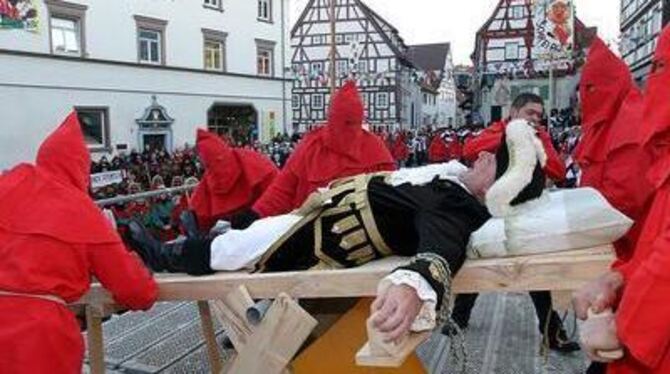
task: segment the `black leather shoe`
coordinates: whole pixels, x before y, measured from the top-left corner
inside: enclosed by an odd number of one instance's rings
[[[185,267],[184,246],[185,240],[179,240],[167,243],[163,243],[153,237],[149,231],[139,221],[131,220],[128,226],[131,246],[140,256],[148,267],[155,272],[161,272],[165,271],[178,273],[185,272]]]
[[[198,226],[197,219],[194,212],[190,210],[184,210],[180,215],[180,221],[181,225],[184,230],[187,237],[190,238],[195,238],[200,236],[200,232]]]
[[[548,343],[549,349],[562,353],[569,353],[574,352],[580,350],[580,345],[576,342],[570,340],[567,336],[566,332],[563,328],[559,328],[555,333],[549,335]]]
[[[160,272],[164,270],[160,260],[162,249],[162,243],[153,237],[143,224],[136,220],[131,220],[128,224],[128,234],[131,248],[140,255],[146,266],[152,270],[158,272]]]

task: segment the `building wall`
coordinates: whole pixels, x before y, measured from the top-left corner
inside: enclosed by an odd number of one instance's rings
[[[223,12],[204,8],[202,0],[177,1],[161,0],[72,0],[71,2],[88,6],[85,18],[85,56],[73,58],[51,55],[48,11],[43,1],[38,1],[41,28],[38,33],[15,30],[0,30],[0,94],[3,116],[3,130],[0,134],[0,170],[20,161],[32,160],[41,141],[75,106],[92,106],[109,108],[110,148],[123,144],[130,149],[138,147],[138,126],[135,121],[151,103],[151,96],[156,95],[159,104],[164,106],[175,121],[172,127],[173,145],[193,144],[196,127],[206,127],[208,109],[215,103],[252,105],[257,112],[258,134],[266,134],[270,125],[277,132],[290,131],[290,81],[283,80],[285,56],[288,52],[286,16],[286,1],[273,0],[273,23],[256,21],[256,1],[223,1]],[[138,15],[166,20],[165,40],[166,64],[162,67],[138,64],[137,39],[134,15]],[[226,32],[226,73],[204,71],[203,28]],[[258,78],[256,68],[256,39],[274,41],[274,78]],[[95,153],[93,157],[99,157],[105,153]]]
[[[516,96],[522,93],[534,93],[542,97],[545,101],[545,112],[549,112],[549,79],[516,79],[508,81],[508,86],[501,89],[506,91],[504,95],[500,93],[501,88],[500,85],[495,85],[490,89],[484,89],[481,94],[482,100],[481,106],[479,112],[484,122],[488,123],[492,121],[491,115],[493,106],[501,106],[502,112],[502,118],[508,117],[510,112],[512,102]],[[555,104],[554,109],[562,109],[571,107],[576,94],[577,85],[580,79],[575,75],[556,79],[554,84],[555,94],[554,100]]]
[[[127,145],[128,149],[137,148],[138,140],[138,127],[135,120],[140,118],[151,102],[151,96],[156,95],[159,104],[164,106],[175,121],[172,126],[174,146],[181,146],[185,143],[194,144],[195,128],[206,126],[208,109],[215,104],[250,104],[257,110],[260,134],[266,129],[268,114],[274,113],[276,124],[283,124],[282,97],[282,81],[230,76],[187,71],[168,71],[152,68],[144,68],[104,63],[92,63],[66,59],[49,59],[31,56],[0,54],[0,91],[2,99],[3,130],[0,134],[0,170],[21,161],[32,160],[41,141],[76,106],[108,107],[110,127],[110,145],[114,148],[121,143]]]
[[[651,69],[651,60],[655,51],[660,33],[663,28],[670,20],[670,0],[647,0],[641,1],[621,0],[621,48],[622,56],[631,69],[634,77],[638,83],[643,84]]]
[[[274,71],[276,76],[281,75],[283,67],[281,55],[282,23],[281,6],[282,0],[273,0],[273,23],[257,21],[257,12],[256,1],[223,1],[223,11],[204,8],[202,0],[181,0],[177,1],[163,0],[71,0],[67,2],[88,6],[85,18],[85,34],[87,58],[127,62],[138,62],[136,23],[134,16],[138,15],[167,21],[165,36],[166,48],[166,66],[200,69],[204,68],[203,39],[202,28],[226,32],[227,71],[242,74],[256,75],[256,38],[276,42],[275,51]],[[0,48],[4,49],[44,53],[50,53],[50,38],[47,5],[42,1],[36,1],[40,18],[40,30],[36,33],[20,31],[0,31]],[[285,18],[283,27],[287,27]],[[285,8],[284,17],[288,16]]]

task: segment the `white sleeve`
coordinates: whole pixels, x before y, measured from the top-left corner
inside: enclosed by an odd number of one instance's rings
[[[409,270],[397,270],[392,273],[381,280],[378,286],[377,294],[379,295],[385,292],[391,285],[406,285],[415,289],[419,298],[424,302],[417,316],[410,329],[412,332],[417,332],[435,329],[437,316],[436,312],[437,294],[426,280],[417,272]]]

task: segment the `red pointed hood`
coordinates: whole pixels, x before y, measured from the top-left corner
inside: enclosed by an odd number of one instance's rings
[[[644,139],[653,155],[658,160],[651,171],[651,178],[656,186],[661,185],[670,175],[670,49],[670,26],[666,26],[659,39],[653,61],[653,70],[648,79],[646,88],[643,121],[645,128]]]
[[[591,45],[580,83],[580,97],[582,112],[582,138],[575,152],[575,157],[582,166],[588,162],[597,162],[602,161],[606,158],[607,150],[601,143],[616,117],[620,107],[631,89],[635,89],[629,69],[621,59],[614,55],[601,39],[596,38]]]
[[[90,157],[76,112],[74,110],[55,131],[44,141],[39,149],[36,160],[36,165],[50,174],[59,180],[87,193],[90,182]]]
[[[39,150],[35,166],[28,164],[21,164],[0,177],[0,227],[11,233],[27,235],[39,235],[52,237],[67,243],[87,244],[108,243],[120,243],[120,238],[109,222],[105,219],[88,194],[90,159],[76,113],[72,112],[66,119],[44,142]]]
[[[358,158],[360,152],[365,151],[358,147],[360,138],[362,137],[364,131],[362,127],[364,112],[364,107],[357,88],[355,82],[349,80],[335,95],[332,100],[330,105],[328,119],[328,124],[326,128],[326,138],[328,147],[341,154],[350,155],[354,158]]]
[[[580,84],[580,97],[582,109],[582,125],[585,131],[603,122],[608,123],[613,120],[616,115],[619,105],[633,84],[630,72],[626,64],[610,50],[600,38],[595,38],[590,47],[586,63],[583,69]]]
[[[208,229],[219,218],[226,217],[250,206],[276,175],[278,171],[273,163],[266,157],[250,150],[238,149],[231,147],[223,140],[216,135],[202,130],[198,130],[196,148],[205,167],[205,173],[194,193],[190,202],[192,208],[196,213],[201,228]]]
[[[197,133],[196,148],[200,158],[205,168],[205,174],[203,178],[207,180],[210,185],[211,191],[215,193],[226,193],[236,182],[242,171],[232,149],[225,141],[215,134],[204,130],[198,129]]]

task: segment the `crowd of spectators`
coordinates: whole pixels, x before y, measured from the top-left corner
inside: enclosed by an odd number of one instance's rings
[[[128,153],[120,152],[109,159],[105,155],[91,165],[91,174],[118,171],[122,176],[122,181],[92,190],[93,197],[97,200],[149,191],[181,186],[185,184],[196,184],[204,171],[194,149],[187,144],[171,153],[165,150],[148,146],[143,152],[133,151]],[[170,239],[178,234],[178,221],[179,213],[188,206],[188,194],[164,195],[110,206],[121,227],[130,219],[138,219],[163,239]],[[405,144],[407,153],[406,158],[398,163],[402,167],[415,167],[429,164],[429,149],[432,141],[438,134],[449,141],[457,141],[462,146],[468,139],[477,135],[483,130],[485,126],[469,125],[455,130],[442,128],[434,129],[424,127],[417,130],[388,132],[383,130],[375,132],[387,145],[393,155],[399,143]],[[579,171],[571,156],[578,142],[580,135],[579,123],[570,110],[553,111],[547,122],[552,124],[550,132],[555,146],[565,161],[568,172],[566,186],[575,186]],[[300,135],[278,135],[265,145],[258,142],[241,146],[250,148],[267,155],[279,168],[283,167],[300,140]]]

